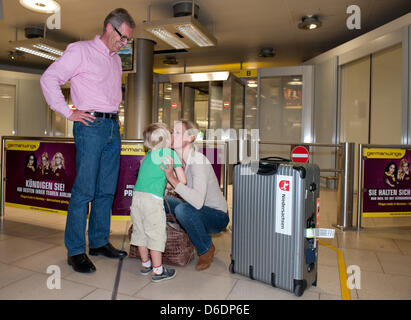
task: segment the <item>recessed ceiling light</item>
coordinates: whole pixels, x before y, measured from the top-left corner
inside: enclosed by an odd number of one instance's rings
[[[304,16],[306,17],[302,17],[302,19],[301,23],[297,24],[300,29],[308,30],[312,30],[317,29],[320,27],[321,27],[321,23],[318,18],[317,16]]]
[[[41,13],[54,13],[60,10],[60,6],[56,1],[52,0],[20,0],[20,4],[26,8],[33,11]]]
[[[58,58],[52,55],[48,54],[35,50],[23,47],[16,47],[15,49],[20,51],[28,53],[34,55],[51,60],[55,61]]]

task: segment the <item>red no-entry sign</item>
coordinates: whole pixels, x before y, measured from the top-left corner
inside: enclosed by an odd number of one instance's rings
[[[308,162],[309,158],[309,153],[307,149],[305,147],[301,146],[298,146],[294,148],[291,153],[291,158],[293,162],[297,162],[304,163]]]

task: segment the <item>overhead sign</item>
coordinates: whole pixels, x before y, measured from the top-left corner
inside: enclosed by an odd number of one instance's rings
[[[291,153],[291,158],[293,162],[305,163],[308,162],[309,158],[309,153],[307,149],[305,147],[301,146],[298,146],[294,148]]]
[[[257,77],[257,69],[249,69],[247,70],[240,70],[232,71],[232,72],[235,76],[243,78],[246,77]]]

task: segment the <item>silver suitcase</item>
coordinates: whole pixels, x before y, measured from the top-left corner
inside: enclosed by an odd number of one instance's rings
[[[301,296],[304,290],[317,283],[317,244],[315,238],[306,238],[306,228],[316,228],[319,202],[319,187],[320,171],[318,165],[287,162],[283,159],[278,160],[273,157],[261,159],[256,165],[249,164],[238,164],[234,166],[233,173],[232,247],[230,272],[244,275],[249,277],[292,292],[297,296]]]

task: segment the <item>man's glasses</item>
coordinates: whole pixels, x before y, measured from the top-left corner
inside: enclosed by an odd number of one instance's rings
[[[133,40],[131,39],[133,38],[129,38],[123,35],[119,31],[116,27],[113,26],[114,29],[120,37],[120,41],[123,42],[127,42],[127,43]]]

